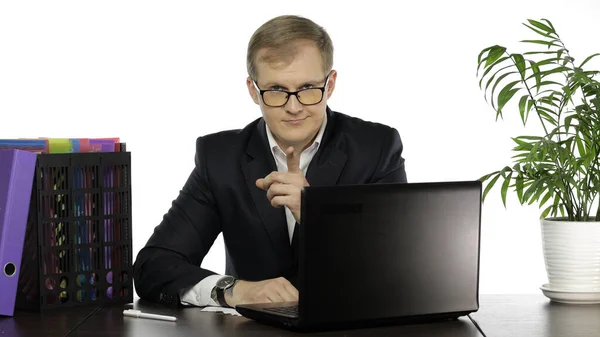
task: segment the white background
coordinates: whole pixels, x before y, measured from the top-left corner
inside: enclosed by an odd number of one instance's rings
[[[514,51],[523,51],[517,41],[534,37],[522,24],[527,18],[551,20],[577,62],[600,50],[598,39],[600,4],[597,0],[443,1],[268,1],[75,1],[1,1],[0,6],[0,138],[27,137],[121,137],[132,153],[134,254],[140,250],[178,193],[193,166],[195,138],[224,129],[241,128],[261,115],[247,93],[245,60],[247,43],[254,30],[265,21],[279,14],[303,14],[327,28],[335,45],[334,68],[339,72],[336,90],[329,104],[334,110],[373,121],[383,122],[399,129],[405,148],[406,167],[409,181],[472,180],[511,163],[512,136],[539,132],[535,125],[524,129],[514,108],[506,112],[506,120],[496,122],[492,108],[485,101],[475,76],[478,51],[492,44],[502,44]],[[495,188],[483,207],[480,293],[537,293],[546,279],[540,239],[539,211],[535,205],[521,207],[511,193],[505,210]],[[220,236],[202,266],[224,273],[224,253]]]

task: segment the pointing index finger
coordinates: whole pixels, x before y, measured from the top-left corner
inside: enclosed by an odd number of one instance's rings
[[[299,157],[301,157],[294,152],[294,148],[290,146],[290,147],[287,148],[286,153],[288,172],[295,173],[296,173],[300,172],[299,161]]]

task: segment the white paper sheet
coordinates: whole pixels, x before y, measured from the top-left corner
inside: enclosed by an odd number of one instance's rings
[[[237,316],[241,316],[235,309],[231,308],[222,307],[216,306],[208,306],[204,308],[200,311],[207,312],[220,312],[224,314],[232,315]]]

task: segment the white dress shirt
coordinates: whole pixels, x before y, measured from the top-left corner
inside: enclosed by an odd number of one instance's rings
[[[206,306],[220,306],[211,297],[212,290],[218,281],[223,275],[214,274],[205,278],[195,285],[181,291],[180,297],[183,305]],[[322,139],[327,122],[326,114],[322,125],[313,143],[302,152],[300,158],[299,166],[305,176],[308,167],[318,149]],[[267,124],[265,123],[267,136],[271,152],[275,160],[278,172],[288,172],[286,155],[283,149],[278,146]],[[290,244],[292,239],[296,222],[291,211],[285,205],[285,211]]]

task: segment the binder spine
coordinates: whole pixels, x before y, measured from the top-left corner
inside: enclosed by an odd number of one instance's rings
[[[14,315],[16,296],[20,272],[25,233],[33,180],[33,173],[36,162],[36,155],[27,151],[15,150],[0,150],[0,282],[0,315],[10,316]]]

